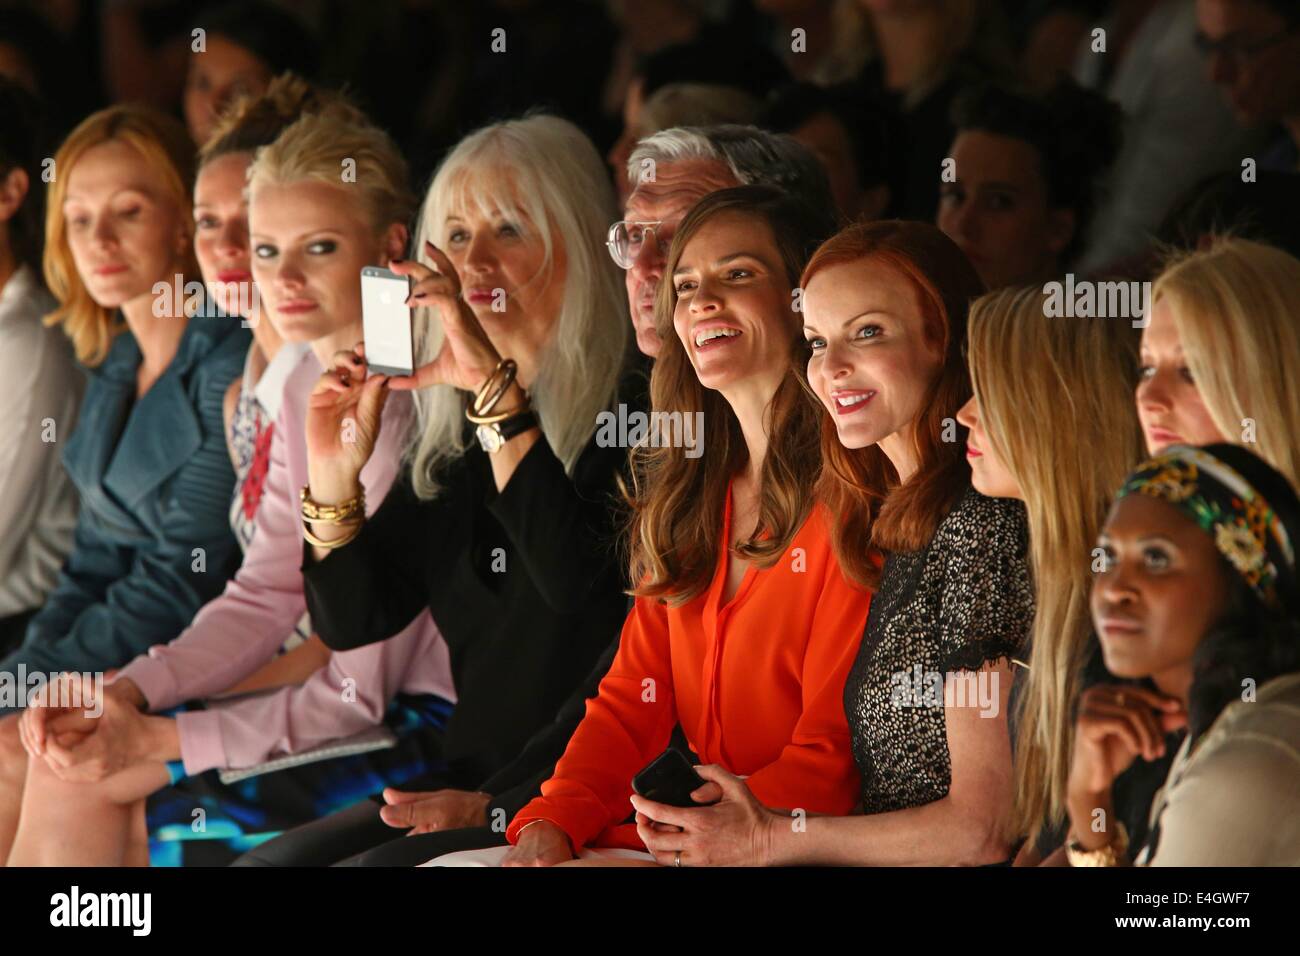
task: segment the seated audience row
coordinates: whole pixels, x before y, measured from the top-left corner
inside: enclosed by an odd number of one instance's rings
[[[3,144],[4,334],[13,340],[12,402],[23,435],[0,476],[22,545],[5,574],[3,671],[44,685],[0,706],[0,858],[12,865],[139,865],[237,861],[241,865],[1211,865],[1300,863],[1300,841],[1274,824],[1295,817],[1300,605],[1296,573],[1300,335],[1291,319],[1300,262],[1274,245],[1180,223],[1188,247],[1166,258],[1125,314],[1053,315],[1049,289],[1075,262],[1119,138],[1115,108],[1065,82],[1039,93],[956,82],[983,51],[973,21],[958,55],[925,68],[938,102],[953,104],[955,176],[936,170],[937,223],[877,217],[906,207],[892,166],[865,162],[862,143],[890,136],[853,130],[847,90],[769,113],[792,137],[745,125],[673,126],[626,144],[626,201],[620,211],[598,150],[573,123],[544,113],[484,126],[450,151],[418,204],[395,142],[345,98],[286,74],[222,112],[199,152],[177,122],[142,106],[115,106],[86,118],[55,152],[41,244],[34,226],[37,169],[24,132]],[[405,375],[367,359],[360,274],[376,266],[408,280],[413,364]],[[635,788],[632,780],[670,747],[696,767],[679,800]],[[699,90],[663,86],[645,112],[700,106]],[[881,61],[890,89],[927,88],[893,50]],[[0,85],[0,106],[35,129],[27,95]],[[79,410],[74,358],[90,372]]]

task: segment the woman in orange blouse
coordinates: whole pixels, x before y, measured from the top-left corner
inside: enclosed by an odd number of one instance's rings
[[[585,848],[624,848],[652,861],[631,822],[631,778],[665,749],[677,723],[700,760],[743,776],[767,804],[812,814],[849,813],[861,786],[850,750],[841,694],[868,614],[869,593],[849,583],[832,555],[827,513],[812,500],[819,464],[816,411],[791,371],[800,325],[791,294],[808,253],[834,226],[795,204],[780,190],[749,185],[712,194],[691,211],[674,237],[657,305],[663,346],[651,378],[652,407],[694,425],[702,415],[707,431],[673,443],[663,434],[636,449],[629,544],[636,600],[622,632],[619,653],[541,795],[519,811],[506,832],[513,848],[450,854],[436,864],[550,865],[603,854]],[[711,782],[694,794],[702,803],[717,798]],[[670,852],[659,861],[690,865]]]

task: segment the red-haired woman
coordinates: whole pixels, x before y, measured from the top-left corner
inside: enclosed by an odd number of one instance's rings
[[[1011,657],[1022,653],[1033,615],[1026,519],[1020,502],[984,497],[973,490],[955,415],[971,394],[963,353],[968,302],[982,290],[980,280],[958,248],[931,225],[890,221],[851,226],[826,242],[812,257],[802,277],[808,384],[824,406],[822,496],[837,517],[833,543],[846,573],[876,590],[861,646],[845,688],[844,703],[862,783],[861,815],[809,817],[800,829],[764,806],[741,779],[714,773],[724,796],[715,806],[681,810],[636,798],[639,830],[652,852],[678,848],[691,863],[904,865],[988,864],[1009,858],[1002,822],[1012,797],[1011,753],[1006,719]]]

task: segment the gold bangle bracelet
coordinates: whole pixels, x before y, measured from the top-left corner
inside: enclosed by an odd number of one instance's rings
[[[341,548],[355,539],[360,534],[364,521],[357,521],[350,532],[337,539],[326,541],[316,536],[310,529],[305,519],[303,525],[303,537],[311,545],[327,550]]]
[[[309,485],[304,485],[300,492],[301,511],[303,519],[331,523],[339,523],[344,522],[358,515],[365,516],[365,499],[364,490],[352,498],[338,505],[323,505],[316,502],[310,497]]]
[[[523,825],[516,833],[516,838],[517,840],[527,828],[536,824],[547,822],[551,822],[543,818],[537,818]]]
[[[486,402],[477,408],[477,414],[487,414],[491,412],[509,390],[515,380],[517,372],[513,362],[510,362],[502,376],[502,379]]]
[[[525,404],[508,410],[490,415],[477,415],[467,409],[465,417],[470,422],[476,425],[489,425],[496,424],[514,416],[529,411],[529,405]]]
[[[513,383],[517,374],[517,365],[512,359],[502,359],[476,394],[470,406],[471,411],[476,415],[483,416],[491,412]]]
[[[500,359],[496,366],[476,392],[471,402],[471,407],[478,407],[481,403],[488,392],[493,381],[504,365],[505,359]]]

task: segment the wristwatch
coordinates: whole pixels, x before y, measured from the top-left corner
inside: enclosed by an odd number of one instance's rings
[[[533,411],[528,410],[495,423],[478,425],[475,433],[481,449],[490,454],[498,452],[505,442],[537,425],[537,417]]]
[[[1124,824],[1119,821],[1113,821],[1114,836],[1109,844],[1093,850],[1085,850],[1072,835],[1068,840],[1066,848],[1068,862],[1073,867],[1111,867],[1124,865],[1128,848],[1128,835]]]

